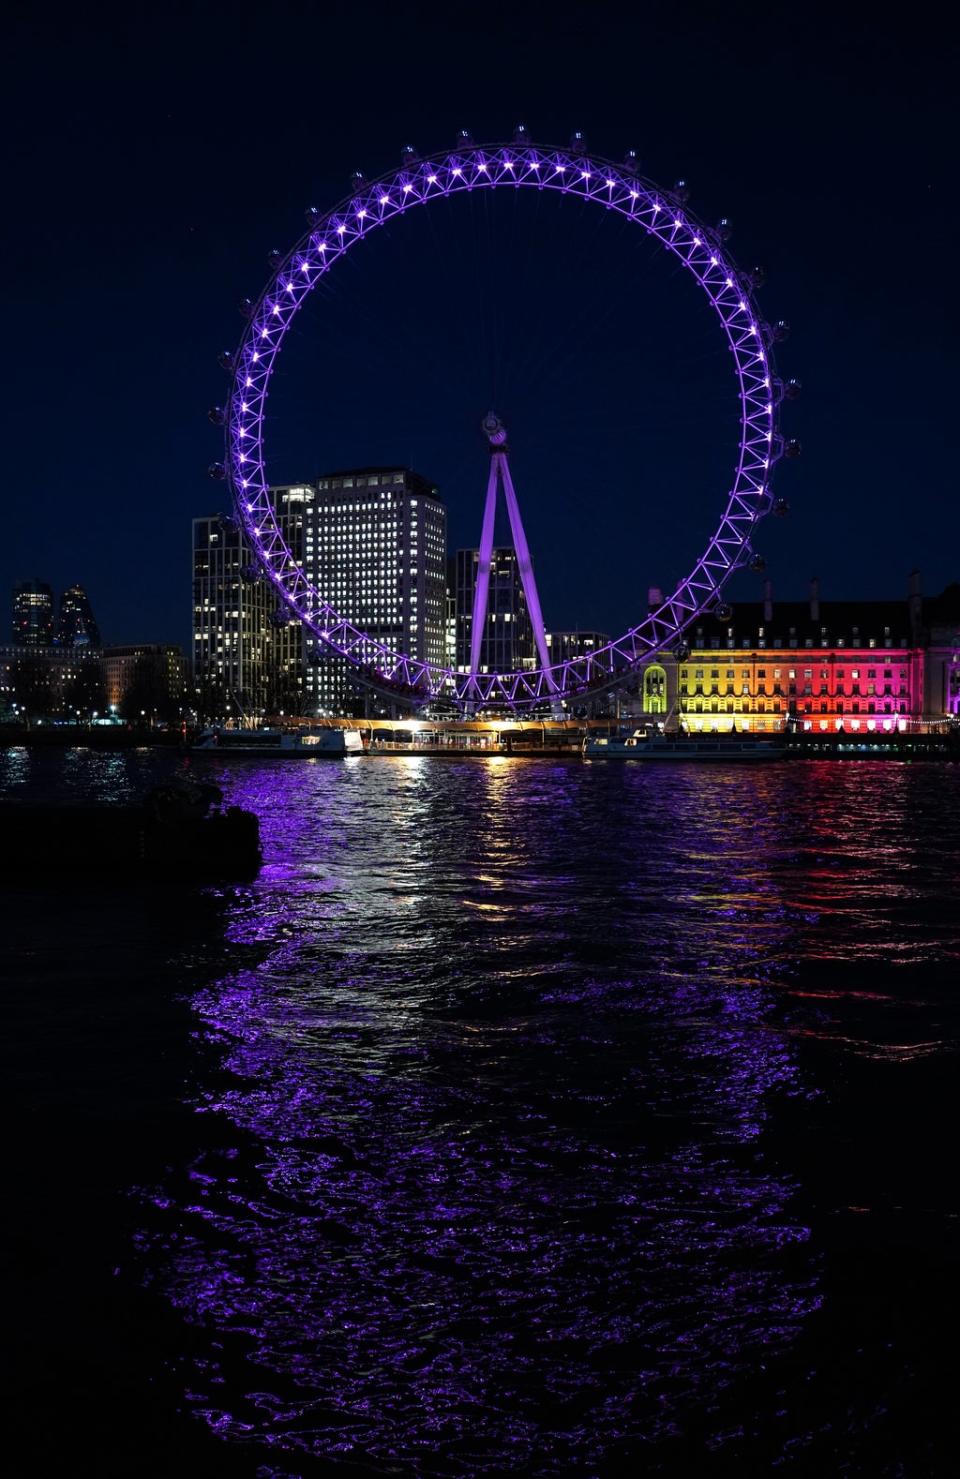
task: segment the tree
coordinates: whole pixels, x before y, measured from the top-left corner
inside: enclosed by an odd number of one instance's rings
[[[43,718],[49,716],[53,709],[52,673],[50,664],[45,658],[28,656],[15,659],[10,673],[14,700],[22,711],[31,718]]]
[[[180,717],[180,702],[170,694],[163,663],[151,654],[144,654],[136,659],[129,681],[126,685],[119,705],[121,717],[134,725],[149,724],[156,720],[172,722]]]
[[[68,717],[79,711],[81,717],[88,718],[94,712],[103,713],[107,707],[107,696],[99,664],[91,662],[81,665],[77,676],[64,687],[63,702]]]

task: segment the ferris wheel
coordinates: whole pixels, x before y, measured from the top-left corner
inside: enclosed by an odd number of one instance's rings
[[[327,650],[346,659],[366,683],[419,704],[442,698],[466,708],[493,706],[524,710],[609,687],[665,649],[684,654],[683,633],[705,611],[723,615],[723,589],[734,570],[764,568],[750,541],[755,524],[770,512],[786,510],[770,489],[776,461],[799,454],[799,442],[784,440],[779,429],[779,404],[799,391],[797,383],[778,380],[771,347],[786,335],[786,324],[766,324],[754,300],[760,274],[737,269],[727,248],[728,222],[709,228],[688,211],[685,183],[663,191],[640,174],[632,152],[619,166],[589,153],[578,133],[566,150],[535,145],[521,127],[511,143],[481,147],[463,132],[454,151],[420,158],[412,149],[404,149],[400,168],[371,183],[355,174],[350,194],[328,213],[308,210],[308,230],[288,253],[271,252],[272,275],[258,299],[245,305],[248,322],[237,350],[219,356],[232,381],[228,406],[211,414],[225,427],[226,455],[210,472],[229,479],[238,515],[258,562],[286,605]],[[731,352],[739,409],[739,445],[717,528],[691,573],[623,635],[587,654],[550,665],[543,644],[538,644],[540,666],[531,671],[491,672],[479,669],[474,641],[470,670],[464,671],[395,651],[333,608],[295,560],[279,528],[266,469],[267,398],[273,369],[297,313],[321,280],[378,228],[414,209],[466,192],[496,190],[552,191],[626,218],[663,247],[690,275],[709,302]]]

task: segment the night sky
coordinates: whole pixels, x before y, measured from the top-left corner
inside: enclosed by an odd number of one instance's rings
[[[175,5],[83,13],[25,9],[4,23],[5,362],[7,527],[0,554],[2,588],[25,576],[86,585],[107,641],[188,640],[190,518],[226,505],[204,469],[223,452],[205,411],[227,394],[216,356],[240,337],[239,300],[264,286],[269,248],[287,249],[302,232],[305,206],[333,207],[359,168],[371,179],[396,165],[407,141],[425,153],[450,147],[464,125],[482,142],[508,140],[521,120],[537,142],[565,144],[579,127],[593,150],[617,160],[636,147],[643,172],[663,186],[689,179],[692,209],[708,223],[731,216],[735,260],[767,268],[762,311],[794,326],[777,364],[805,386],[784,427],[804,443],[802,462],[781,467],[776,485],[794,512],[756,533],[778,594],[796,598],[817,573],[825,598],[899,596],[914,565],[930,593],[960,576],[955,462],[956,48],[922,5],[901,12],[902,27],[812,7],[711,6],[561,6],[293,5],[280,0],[257,8]],[[305,309],[271,391],[267,470],[278,481],[363,463],[410,464],[436,481],[450,508],[450,548],[477,541],[487,468],[478,419],[493,405],[510,424],[514,474],[534,553],[548,625],[619,629],[639,617],[648,583],[668,586],[696,560],[722,508],[736,436],[732,374],[720,331],[692,283],[628,225],[579,203],[496,194],[418,210],[360,245]],[[732,597],[755,598],[759,577],[742,575]]]

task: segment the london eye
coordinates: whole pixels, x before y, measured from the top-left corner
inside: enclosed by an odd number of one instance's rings
[[[757,522],[777,507],[770,482],[778,459],[798,453],[798,443],[783,440],[779,427],[779,403],[792,392],[777,376],[772,349],[786,327],[765,322],[756,301],[757,274],[737,268],[728,250],[726,222],[709,228],[689,210],[684,182],[664,191],[640,174],[631,154],[620,165],[588,152],[579,134],[566,149],[535,145],[521,128],[511,144],[477,145],[464,134],[455,150],[421,158],[405,149],[400,168],[370,183],[357,174],[350,194],[326,213],[310,209],[307,230],[288,253],[271,253],[271,276],[259,297],[245,305],[246,326],[237,350],[220,356],[231,378],[229,401],[217,418],[225,424],[226,461],[210,470],[229,479],[238,516],[262,569],[284,603],[328,651],[345,658],[362,680],[419,704],[443,699],[465,709],[494,707],[523,712],[612,686],[665,650],[684,652],[683,633],[706,612],[724,613],[724,588],[736,569],[763,566],[750,541]],[[705,296],[729,348],[736,386],[739,432],[733,469],[717,500],[722,509],[714,533],[689,573],[620,636],[588,653],[551,664],[543,636],[543,623],[507,455],[506,432],[495,415],[482,423],[492,454],[468,668],[461,669],[396,651],[332,606],[293,557],[277,520],[267,472],[267,405],[272,375],[291,325],[317,285],[378,228],[416,209],[469,191],[551,191],[628,219],[685,270]],[[491,672],[478,665],[479,637],[484,615],[483,559],[492,541],[492,518],[498,483],[503,490],[534,632],[538,665],[529,671]]]

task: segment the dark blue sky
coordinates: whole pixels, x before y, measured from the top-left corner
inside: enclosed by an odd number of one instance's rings
[[[787,429],[804,441],[803,462],[782,468],[778,486],[795,511],[757,534],[779,593],[798,596],[815,572],[827,597],[899,595],[914,564],[931,592],[960,575],[954,438],[957,318],[951,276],[958,219],[954,162],[956,46],[930,8],[912,6],[898,26],[814,7],[580,6],[294,5],[278,0],[268,7],[169,5],[150,14],[133,7],[91,15],[23,14],[5,23],[5,123],[6,536],[0,551],[0,582],[33,575],[86,585],[108,640],[185,640],[189,624],[189,518],[222,502],[204,467],[220,453],[204,411],[226,393],[215,355],[239,336],[238,300],[261,290],[270,247],[287,248],[303,229],[303,207],[334,205],[357,167],[371,177],[395,165],[406,141],[426,152],[452,145],[459,126],[496,141],[522,119],[538,141],[564,143],[579,126],[597,151],[618,159],[632,145],[654,180],[690,179],[692,208],[709,222],[732,216],[736,260],[768,268],[763,310],[794,325],[778,363],[806,387]],[[451,546],[477,537],[486,468],[477,422],[492,401],[511,424],[514,465],[549,624],[618,627],[635,618],[648,582],[667,584],[691,564],[717,519],[735,430],[727,352],[694,287],[618,222],[567,203],[494,197],[417,212],[363,245],[304,313],[272,392],[271,469],[279,479],[362,462],[411,463],[438,482],[450,508]],[[757,579],[741,576],[740,595],[755,596]]]

